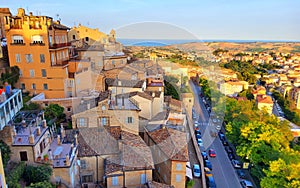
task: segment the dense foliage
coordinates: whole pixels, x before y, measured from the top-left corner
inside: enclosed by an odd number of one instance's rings
[[[4,73],[1,73],[1,77],[0,79],[2,83],[0,84],[7,82],[13,87],[18,81],[20,76],[20,70],[18,66],[14,66],[12,67],[8,67],[6,68]]]
[[[9,147],[6,143],[1,140],[0,143],[0,147],[2,159],[3,164],[4,168],[5,168],[7,164],[10,159],[10,155],[11,151]]]
[[[253,66],[251,61],[246,62],[244,61],[236,61],[234,60],[227,63],[224,63],[220,64],[220,66],[235,71],[237,75],[239,80],[241,80],[249,82],[251,84],[256,84],[257,79],[255,75],[252,74],[261,74],[261,70],[258,69],[254,66]]]
[[[12,164],[13,167],[9,172],[6,177],[6,181],[8,185],[9,188],[21,188],[21,187],[20,183],[19,183],[24,173],[25,168],[25,164],[26,163],[22,162],[17,164]]]
[[[35,183],[29,184],[31,185],[27,188],[55,188],[55,186],[50,183],[46,181],[42,182]]]
[[[179,81],[176,77],[172,76],[165,76],[164,81],[164,86],[165,84],[164,91],[165,95],[168,96],[172,96],[172,98],[179,100],[179,92],[178,92],[179,90],[177,85],[176,85]]]
[[[279,92],[275,91],[272,95],[277,101],[277,102],[282,109],[285,115],[286,119],[287,119],[292,122],[296,124],[300,125],[300,115],[299,111],[295,110],[294,111],[291,107],[291,103],[292,104],[289,99],[288,96],[285,98]]]
[[[26,166],[23,177],[24,179],[27,183],[29,186],[32,183],[44,182],[45,181],[49,182],[50,178],[52,174],[52,168],[49,166],[43,165],[45,166]]]
[[[56,122],[59,126],[59,123],[63,122],[65,119],[66,115],[64,113],[64,108],[57,104],[51,104],[47,107],[46,107],[44,112],[45,116],[45,117],[48,123],[51,120],[56,119]]]
[[[300,153],[298,149],[290,146],[293,138],[288,122],[280,122],[275,116],[271,116],[263,111],[259,111],[253,101],[239,101],[229,98],[226,101],[225,121],[227,122],[226,129],[227,130],[226,134],[228,138],[236,147],[237,154],[245,161],[249,161],[253,166],[251,170],[252,175],[259,179],[262,187],[290,187],[294,188],[299,187],[300,179]]]

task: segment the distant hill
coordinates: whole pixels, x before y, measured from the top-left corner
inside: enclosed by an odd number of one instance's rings
[[[177,48],[181,50],[188,51],[202,51],[211,50],[213,51],[220,48],[221,49],[232,51],[242,51],[257,52],[268,51],[283,52],[287,53],[288,52],[296,53],[296,52],[300,53],[300,42],[296,43],[290,42],[271,42],[261,42],[243,43],[223,42],[192,42],[194,43],[177,44],[166,46],[162,48]]]

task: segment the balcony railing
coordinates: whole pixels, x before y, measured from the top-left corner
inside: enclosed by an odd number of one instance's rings
[[[46,46],[44,45],[46,44],[41,41],[35,41],[32,43],[30,43],[30,46]]]
[[[49,48],[51,49],[55,49],[60,48],[67,47],[71,46],[71,43],[69,42],[65,43],[55,44],[50,44]]]

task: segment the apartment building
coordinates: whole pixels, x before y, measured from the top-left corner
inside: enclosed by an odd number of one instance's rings
[[[54,21],[51,17],[45,16],[35,16],[30,11],[29,15],[25,14],[25,9],[19,8],[16,16],[5,16],[4,19],[7,41],[10,62],[10,66],[18,66],[20,69],[20,88],[34,94],[45,93],[47,98],[62,98],[67,96],[66,87],[69,78],[68,65],[68,61],[73,55],[71,52],[71,45],[68,41],[67,35],[69,28],[61,24],[60,21]]]

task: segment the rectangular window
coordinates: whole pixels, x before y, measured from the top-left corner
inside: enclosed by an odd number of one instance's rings
[[[141,174],[140,177],[140,182],[141,184],[145,184],[147,182],[147,178],[146,174]]]
[[[181,175],[177,174],[176,177],[176,182],[181,182]]]
[[[43,37],[39,35],[36,35],[32,36],[32,43],[35,44],[42,44],[43,42]]]
[[[46,84],[43,84],[43,88],[44,90],[48,90],[48,84],[44,83]]]
[[[34,77],[35,76],[35,72],[34,69],[30,69],[30,77]]]
[[[109,125],[109,118],[107,117],[100,117],[99,120],[99,125],[101,126],[105,126]]]
[[[21,58],[20,54],[16,54],[16,63],[20,63],[21,62]]]
[[[131,123],[129,124],[133,123],[133,117],[127,117],[126,119],[126,123]]]
[[[86,161],[84,160],[80,160],[80,165],[81,169],[86,169]]]
[[[44,54],[40,54],[40,61],[41,63],[45,63],[45,55]]]
[[[14,35],[12,38],[13,43],[16,44],[23,44],[24,43],[23,36],[19,35]]]
[[[54,65],[55,63],[55,54],[53,52],[51,55],[51,64]]]
[[[85,37],[85,41],[88,42],[89,41],[89,37]]]
[[[32,54],[25,54],[26,62],[29,63],[33,62]]]
[[[52,46],[52,41],[53,43],[52,39],[52,36],[50,34],[49,39],[49,45]]]
[[[87,119],[85,118],[79,118],[78,117],[77,122],[78,127],[86,127],[87,125]]]
[[[19,76],[22,77],[23,75],[23,74],[22,70],[19,70]]]
[[[26,151],[22,151],[21,153],[20,151],[20,157],[21,161],[28,161],[27,152]]]
[[[36,84],[34,82],[32,85],[32,89],[36,89]]]
[[[74,35],[72,35],[74,41],[76,38],[76,36]]]
[[[112,177],[112,185],[115,186],[119,185],[118,182],[118,177]]]
[[[47,69],[43,69],[41,70],[42,76],[43,77],[47,77],[46,70]]]
[[[179,170],[177,171],[182,170],[182,164],[176,164],[176,170]]]
[[[25,86],[25,84],[23,83],[21,83],[21,88],[22,90],[26,89]]]
[[[82,177],[82,183],[89,183],[93,182],[93,176],[91,175],[85,175],[83,176]]]
[[[63,36],[60,38],[62,39],[62,43],[65,43],[65,37]]]

